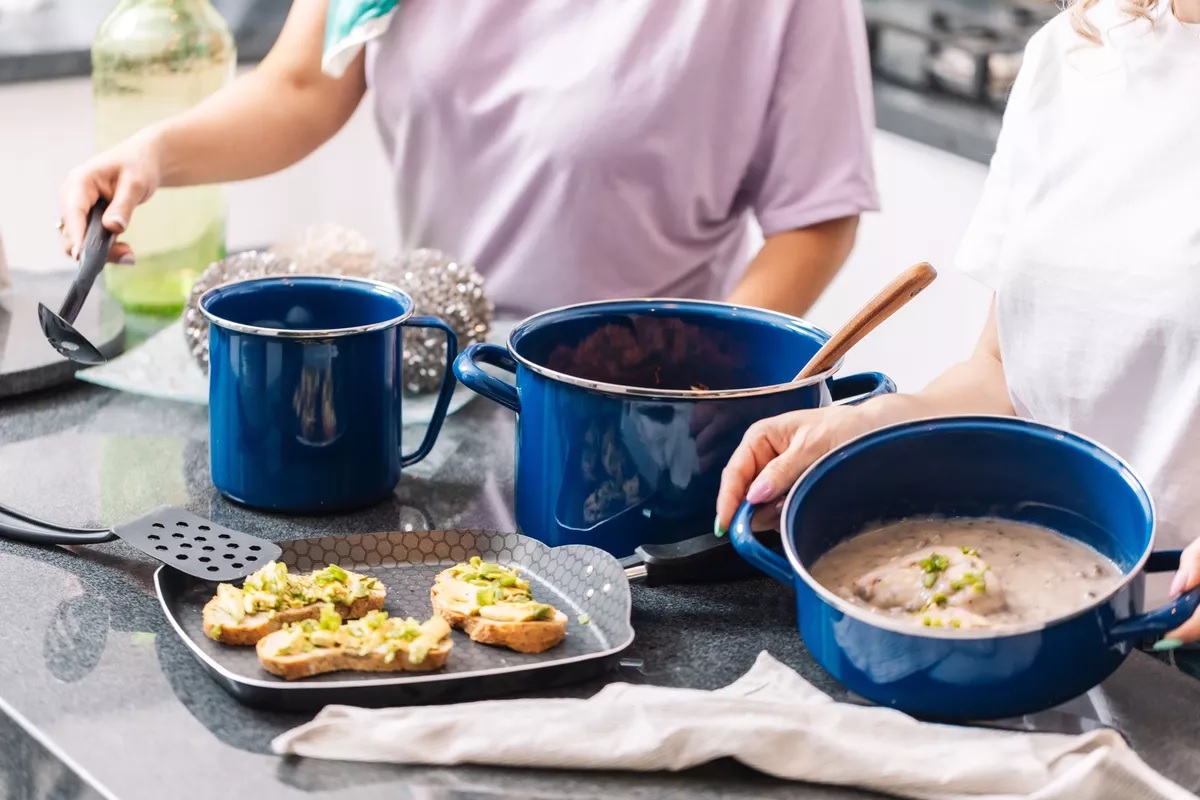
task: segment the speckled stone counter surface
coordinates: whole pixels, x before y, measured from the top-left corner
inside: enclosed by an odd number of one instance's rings
[[[307,717],[250,711],[223,693],[175,638],[159,609],[150,580],[156,564],[120,542],[80,548],[38,548],[0,540],[0,606],[21,611],[0,629],[0,798],[119,798],[123,800],[322,797],[389,798],[571,797],[680,798],[802,797],[826,800],[874,796],[857,791],[777,782],[728,762],[681,774],[649,775],[457,768],[410,768],[282,759],[268,753],[269,739]],[[363,513],[346,517],[291,519],[261,515],[232,505],[216,495],[208,480],[206,410],[80,385],[0,402],[0,501],[57,522],[84,525],[123,521],[161,504],[181,505],[230,527],[275,539],[406,528],[469,527],[512,529],[511,509],[513,428],[511,416],[481,400],[451,418],[431,458],[406,473],[393,499]],[[624,677],[667,685],[712,688],[728,683],[748,669],[757,652],[765,648],[826,690],[839,691],[807,655],[796,634],[790,593],[766,580],[700,586],[635,588],[633,620],[638,636],[629,654],[644,665]],[[1193,791],[1200,788],[1200,682],[1139,652],[1103,687],[1103,715],[1121,729],[1148,762]],[[560,692],[584,697],[599,688],[595,682]]]

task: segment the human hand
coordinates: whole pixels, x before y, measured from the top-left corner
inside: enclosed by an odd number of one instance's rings
[[[1200,585],[1200,537],[1185,548],[1180,559],[1180,566],[1175,575],[1169,593],[1175,597]],[[1188,642],[1200,641],[1200,611],[1198,611],[1181,625],[1164,636],[1155,646],[1155,650],[1169,650]]]
[[[102,220],[105,228],[115,234],[108,261],[124,264],[133,264],[134,256],[129,246],[115,239],[127,229],[135,207],[149,199],[161,184],[161,167],[156,145],[152,136],[141,134],[102,152],[70,172],[61,190],[62,238],[64,250],[76,261],[86,229],[89,211],[102,196],[111,200]]]
[[[829,406],[824,408],[796,411],[759,421],[751,425],[723,471],[717,506],[717,525],[720,532],[727,531],[739,506],[744,500],[757,504],[764,504],[781,497],[814,461],[837,447],[869,430],[870,424],[857,406]]]

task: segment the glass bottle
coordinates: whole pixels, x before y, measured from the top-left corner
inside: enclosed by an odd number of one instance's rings
[[[92,44],[92,66],[96,148],[100,151],[120,142],[150,124],[193,107],[232,80],[236,67],[236,46],[228,25],[208,0],[121,0],[101,25]],[[121,237],[134,249],[135,265],[110,265],[105,272],[106,288],[128,312],[167,317],[179,313],[195,280],[210,263],[225,256],[226,197],[223,185],[161,189],[134,213],[128,231]]]

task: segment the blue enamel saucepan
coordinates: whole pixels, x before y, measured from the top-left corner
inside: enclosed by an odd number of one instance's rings
[[[455,375],[468,388],[518,413],[515,503],[516,520],[523,533],[550,545],[589,544],[626,558],[642,545],[674,545],[711,529],[720,473],[750,423],[789,410],[860,401],[895,388],[887,377],[875,372],[834,379],[838,366],[803,381],[792,380],[830,335],[798,319],[778,313],[701,301],[639,300],[583,304],[534,315],[512,330],[507,348],[489,344],[471,345],[455,361]],[[515,373],[515,385],[483,371],[482,364]],[[709,533],[709,545],[729,546]]]
[[[800,633],[813,657],[845,687],[867,699],[924,718],[958,721],[998,719],[1045,710],[1086,692],[1115,671],[1139,639],[1162,636],[1200,607],[1200,589],[1189,591],[1161,608],[1142,614],[1144,573],[1173,570],[1179,565],[1179,551],[1153,552],[1155,517],[1150,496],[1129,467],[1111,452],[1079,436],[1031,422],[1002,417],[957,417],[901,424],[862,436],[817,461],[791,490],[781,512],[784,557],[761,545],[750,530],[751,505],[741,507],[730,532],[737,552],[768,575],[795,588]],[[881,521],[934,515],[1002,518],[1040,525],[1085,543],[1111,559],[1127,577],[1110,594],[1071,614],[1002,631],[915,627],[853,605],[814,581],[808,568],[836,544]]]

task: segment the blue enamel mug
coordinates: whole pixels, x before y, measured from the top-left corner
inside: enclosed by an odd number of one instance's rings
[[[745,503],[736,515],[730,534],[738,554],[770,576],[795,589],[799,630],[809,652],[837,681],[864,698],[923,718],[961,722],[1016,717],[1045,710],[1083,694],[1114,672],[1140,640],[1158,637],[1178,626],[1200,607],[1200,587],[1154,610],[1144,611],[1144,574],[1178,569],[1179,550],[1155,551],[1155,512],[1149,493],[1130,467],[1116,455],[1084,437],[1022,419],[980,416],[934,419],[891,426],[859,437],[816,461],[794,486],[781,509],[782,556],[758,542],[750,527],[753,508]],[[1038,525],[1084,543],[1112,560],[1125,576],[1115,587],[1074,611],[1004,629],[927,628],[870,611],[847,600],[815,581],[809,570],[820,557],[841,542],[882,521],[927,517],[996,517]]]
[[[412,298],[393,286],[365,279],[316,276],[286,276],[254,279],[213,288],[200,297],[199,309],[209,322],[210,467],[213,484],[226,497],[250,507],[279,512],[305,513],[349,511],[379,502],[395,490],[402,468],[420,461],[431,451],[444,420],[455,385],[450,367],[457,353],[457,338],[448,324],[434,317],[414,316]],[[414,452],[401,453],[403,328],[438,328],[447,339],[447,368],[428,429]]]
[[[522,533],[551,545],[589,544],[623,559],[643,545],[671,545],[711,533],[721,472],[751,423],[787,411],[860,401],[896,389],[890,378],[876,372],[834,378],[841,364],[798,383],[794,377],[829,338],[828,333],[800,319],[769,311],[720,303],[685,300],[632,300],[588,303],[545,312],[525,320],[512,331],[506,347],[482,343],[470,346],[455,361],[455,372],[464,386],[518,413],[516,455],[515,518]],[[483,364],[515,374],[512,384],[482,370]]]

